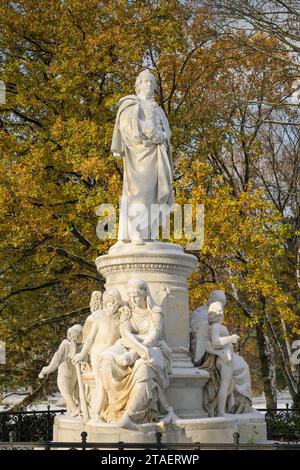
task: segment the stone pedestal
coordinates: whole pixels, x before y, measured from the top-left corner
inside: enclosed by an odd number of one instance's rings
[[[94,410],[91,408],[91,404],[96,402],[96,387],[95,378],[93,373],[90,369],[90,371],[84,371],[82,375],[83,382],[85,385],[88,397],[89,408],[89,412],[90,416],[94,416]]]
[[[203,389],[209,378],[209,373],[206,371],[193,368],[173,368],[173,372],[170,378],[170,383],[167,392],[167,396],[177,416],[181,418],[199,418],[207,416],[207,414],[203,408]]]
[[[154,301],[158,304],[163,304],[165,313],[164,332],[164,337],[167,343],[172,349],[172,374],[168,391],[168,396],[176,414],[183,418],[206,416],[202,404],[202,390],[208,379],[209,374],[194,367],[189,353],[190,347],[189,318],[189,305],[187,279],[190,273],[196,268],[197,258],[184,252],[181,246],[171,243],[158,242],[147,242],[143,245],[134,245],[130,243],[118,242],[110,249],[108,255],[99,256],[96,260],[97,270],[106,278],[106,288],[117,288],[120,292],[123,299],[127,301],[126,286],[129,279],[142,279],[148,283]]]
[[[106,288],[117,288],[120,292],[123,299],[127,301],[126,286],[129,279],[141,279],[147,282],[154,300],[157,304],[161,304],[166,294],[166,288],[169,293],[164,301],[164,309],[166,313],[164,337],[167,343],[173,350],[173,363],[175,367],[191,366],[191,361],[188,354],[189,348],[189,303],[187,287],[187,276],[195,269],[197,260],[195,256],[184,253],[182,247],[173,243],[151,242],[139,246],[128,243],[118,242],[109,251],[108,255],[99,256],[96,260],[97,270],[106,278]]]
[[[141,279],[147,282],[154,300],[158,304],[163,304],[165,314],[164,337],[173,351],[172,371],[167,396],[178,418],[174,422],[161,428],[158,424],[150,423],[139,425],[137,431],[128,430],[111,423],[84,423],[81,417],[56,416],[54,426],[54,441],[80,442],[80,432],[86,431],[88,435],[88,442],[122,442],[150,443],[155,442],[155,432],[163,431],[163,442],[174,443],[198,442],[203,443],[233,443],[233,434],[239,432],[241,443],[254,443],[267,441],[264,415],[253,409],[251,413],[230,415],[225,417],[207,418],[203,408],[203,389],[209,378],[209,373],[194,367],[189,354],[189,307],[187,285],[187,278],[196,265],[196,257],[184,253],[180,246],[168,243],[154,242],[139,246],[117,242],[107,254],[96,259],[97,270],[106,278],[106,288],[118,288],[123,299],[127,301],[126,286],[129,279]],[[95,393],[95,384],[92,372],[85,372],[83,378],[91,394]]]
[[[55,417],[54,428],[54,435],[53,440],[60,442],[81,442],[80,433],[85,430],[88,435],[87,442],[102,443],[115,443],[121,441],[125,443],[155,443],[155,434],[158,430],[163,433],[163,437],[162,442],[173,443],[191,443],[195,442],[206,443],[233,443],[234,439],[233,434],[237,432],[240,434],[240,444],[252,444],[265,442],[267,441],[265,420],[264,415],[253,409],[252,413],[238,414],[224,417],[210,418],[178,419],[175,423],[168,425],[163,428],[154,423],[148,423],[140,425],[138,431],[133,431],[125,429],[110,423],[106,424],[100,423],[94,424],[90,421],[85,425],[80,417],[75,418],[59,415]]]

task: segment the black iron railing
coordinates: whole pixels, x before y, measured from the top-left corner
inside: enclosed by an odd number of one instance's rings
[[[37,445],[46,445],[40,443],[50,442],[53,438],[53,427],[54,419],[57,414],[63,414],[67,411],[65,409],[57,410],[51,410],[49,405],[46,411],[29,411],[12,413],[8,412],[0,412],[0,442],[37,443]],[[287,404],[285,408],[273,409],[260,409],[259,411],[264,412],[267,429],[267,439],[274,440],[285,442],[300,442],[300,408],[292,408]],[[236,443],[236,435],[232,443]]]
[[[82,451],[93,450],[125,451],[132,450],[136,451],[140,450],[155,451],[164,451],[170,450],[180,452],[181,456],[187,451],[193,451],[196,453],[202,450],[300,450],[300,444],[276,442],[269,444],[240,444],[237,436],[233,436],[233,442],[225,444],[209,443],[187,443],[183,444],[175,443],[166,443],[162,442],[162,433],[156,432],[156,442],[150,443],[126,443],[122,442],[114,443],[89,443],[87,440],[88,436],[86,432],[81,432],[81,442],[24,442],[0,443],[0,450],[44,450],[48,451],[53,450],[84,450]]]
[[[267,428],[267,438],[270,440],[277,440],[290,442],[292,441],[296,442],[300,442],[300,408],[294,408],[287,404],[285,408],[269,409],[260,409],[258,410],[265,413],[265,420]]]
[[[63,414],[67,411],[65,409],[57,410],[51,410],[49,405],[45,411],[26,411],[11,413],[13,412],[0,412],[0,442],[24,442],[47,441],[51,441],[53,438],[53,427],[54,419],[57,414]]]

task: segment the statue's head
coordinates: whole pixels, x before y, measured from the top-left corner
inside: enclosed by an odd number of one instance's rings
[[[117,289],[113,288],[110,289],[104,292],[103,297],[103,306],[106,312],[108,312],[112,314],[116,313],[121,305],[123,304],[122,299],[120,293]]]
[[[90,307],[91,313],[92,313],[98,310],[102,309],[102,292],[100,291],[94,291],[91,296],[90,303]]]
[[[67,338],[69,341],[73,341],[78,344],[80,344],[82,341],[82,326],[78,324],[75,324],[67,330]]]
[[[155,76],[147,69],[141,72],[138,76],[135,83],[135,90],[137,95],[142,95],[149,98],[154,96],[154,94],[157,89],[157,82]]]
[[[215,290],[211,292],[208,299],[208,305],[210,305],[214,302],[221,302],[224,308],[226,304],[226,296],[224,291],[220,290]]]
[[[223,307],[223,303],[219,301],[215,301],[210,304],[208,310],[208,323],[211,324],[218,322],[223,320],[224,316]]]
[[[127,286],[127,293],[129,300],[129,305],[132,307],[138,306],[137,307],[143,308],[147,305],[146,300],[149,292],[147,283],[145,281],[136,279],[132,279],[128,281]]]

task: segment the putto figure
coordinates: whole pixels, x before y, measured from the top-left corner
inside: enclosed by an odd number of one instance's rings
[[[65,402],[67,410],[67,415],[76,416],[80,413],[78,406],[78,384],[75,366],[72,364],[72,360],[76,353],[78,353],[81,348],[82,338],[82,325],[76,324],[67,330],[67,338],[63,340],[48,366],[43,367],[39,375],[40,379],[58,369],[57,380],[58,388]]]
[[[119,108],[116,119],[111,148],[114,156],[124,158],[124,170],[123,189],[121,201],[118,239],[125,242],[130,241],[135,244],[143,244],[145,240],[155,239],[158,235],[159,224],[164,224],[164,218],[171,209],[175,202],[172,186],[173,172],[173,164],[171,152],[170,139],[171,134],[167,118],[163,110],[155,101],[154,96],[157,85],[154,75],[148,70],[144,70],[137,78],[135,86],[136,95],[127,95],[119,101]]]
[[[192,313],[190,321],[191,333],[191,345],[193,361],[198,368],[207,370],[210,374],[210,378],[207,384],[204,388],[204,408],[207,412],[209,416],[224,416],[230,413],[244,413],[251,411],[251,383],[249,367],[245,360],[238,354],[234,352],[232,345],[238,342],[239,336],[235,334],[230,335],[227,328],[223,323],[224,317],[224,307],[226,303],[226,297],[223,291],[216,290],[211,293],[207,303]]]
[[[93,291],[91,296],[90,303],[90,308],[91,314],[87,317],[83,326],[83,332],[82,330],[83,338],[83,343],[89,335],[93,322],[98,315],[101,314],[102,308],[102,292],[100,291]]]

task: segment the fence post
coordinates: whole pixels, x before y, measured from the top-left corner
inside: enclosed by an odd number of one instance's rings
[[[124,445],[123,447],[119,447],[118,450],[120,451],[124,451]],[[120,445],[125,443],[123,441],[119,441],[118,444]]]
[[[86,450],[87,442],[87,437],[88,435],[85,431],[81,433],[81,437],[82,441],[81,443],[82,447],[82,450]]]
[[[160,432],[156,432],[155,434],[156,440],[156,444],[159,446],[161,446],[162,442],[161,443],[162,439],[162,433]]]
[[[50,406],[48,403],[47,407],[46,424],[46,439],[47,441],[51,441],[52,437],[51,433],[52,429],[51,420]]]
[[[233,437],[234,443],[236,447],[236,451],[239,445],[240,433],[236,432],[234,434],[233,432]]]
[[[16,441],[17,440],[16,437],[16,432],[14,430],[10,430],[9,433],[9,442],[12,443]]]
[[[50,451],[51,449],[51,443],[48,441],[47,441],[43,444],[45,445],[45,449],[46,451]]]
[[[16,436],[15,440],[17,441],[21,441],[24,439],[21,439],[22,429],[22,424],[23,422],[22,415],[20,412],[17,416],[17,427]]]

